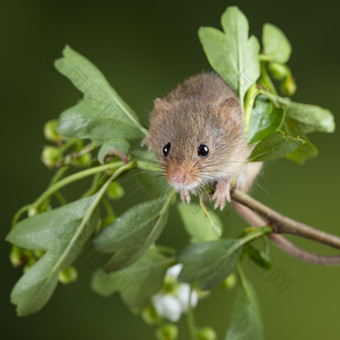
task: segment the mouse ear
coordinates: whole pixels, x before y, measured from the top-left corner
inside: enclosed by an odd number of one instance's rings
[[[154,110],[158,110],[163,111],[169,110],[171,107],[171,105],[163,99],[157,98],[154,101]]]
[[[223,114],[228,118],[232,117],[232,118],[240,123],[243,121],[243,115],[240,104],[239,99],[236,97],[230,97],[226,99],[218,103],[217,102],[217,107],[221,112]]]

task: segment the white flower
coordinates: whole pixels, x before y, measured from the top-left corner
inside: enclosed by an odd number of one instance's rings
[[[160,316],[168,320],[173,322],[177,322],[180,318],[182,313],[182,309],[181,304],[178,298],[169,294],[157,293],[159,294],[154,295],[152,299],[155,308],[159,316]]]
[[[153,296],[152,301],[155,308],[159,316],[173,322],[177,322],[180,318],[183,313],[187,313],[189,305],[190,285],[186,283],[178,283],[177,279],[183,267],[182,263],[171,267],[167,270],[165,277],[165,283],[170,282],[175,283],[176,289],[174,289],[174,292],[168,292],[162,291]],[[198,295],[196,291],[192,289],[190,299],[191,307],[196,307],[198,300]]]

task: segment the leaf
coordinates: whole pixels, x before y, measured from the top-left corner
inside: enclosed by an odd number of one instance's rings
[[[191,237],[191,242],[193,243],[210,241],[217,240],[220,238],[223,228],[223,226],[218,216],[213,212],[209,211],[207,217],[199,205],[195,204],[190,204],[179,203],[177,206],[180,216],[186,230]]]
[[[271,259],[268,254],[264,251],[256,248],[251,245],[248,245],[245,249],[245,251],[248,257],[259,266],[265,269],[269,269],[272,267],[272,263]]]
[[[267,137],[271,134],[278,130],[281,126],[285,118],[285,113],[284,109],[280,108],[274,108],[272,103],[263,96],[258,96],[255,103],[255,106],[252,111],[251,114],[250,122],[247,133],[247,138],[248,144],[252,144],[261,140]]]
[[[159,163],[156,156],[153,152],[148,151],[139,147],[133,146],[130,152],[135,158],[136,159],[137,167],[144,170],[152,171],[157,172],[161,172],[161,170],[159,166]]]
[[[141,258],[132,265],[125,269],[113,273],[107,274],[104,270],[100,269],[93,274],[91,283],[91,287],[94,291],[103,296],[109,296],[116,292],[120,292],[122,300],[131,308],[141,308],[149,302],[152,296],[158,292],[162,288],[164,276],[167,270],[174,262],[173,258],[167,257],[154,248],[149,248]]]
[[[231,6],[222,14],[221,22],[225,33],[210,27],[201,27],[199,30],[199,37],[210,64],[232,89],[237,92],[242,103],[245,94],[252,84],[254,84],[260,75],[259,49],[260,49],[258,41],[254,36],[248,37],[248,23],[247,19],[241,11],[236,6]]]
[[[329,110],[313,105],[298,103],[291,101],[290,99],[277,96],[273,96],[278,103],[284,108],[285,108],[287,116],[291,118],[300,123],[299,130],[303,133],[309,133],[317,131],[322,132],[331,133],[335,131],[335,125],[334,118],[332,114]]]
[[[102,74],[91,62],[68,46],[63,49],[63,57],[55,61],[55,68],[62,74],[71,80],[75,87],[81,91],[84,95],[84,99],[74,106],[68,109],[61,114],[60,121],[57,131],[63,136],[80,138],[90,138],[96,141],[101,142],[115,138],[138,139],[144,137],[147,131],[140,124],[138,118],[131,108],[125,103],[110,85]]]
[[[304,143],[303,139],[287,136],[282,132],[279,131],[269,136],[261,141],[254,149],[248,159],[249,162],[261,162],[273,160],[278,159],[284,157],[299,147]]]
[[[250,232],[238,239],[226,239],[192,244],[180,251],[177,257],[179,263],[182,263],[184,266],[179,276],[179,280],[182,282],[192,282],[199,281],[201,290],[210,290],[220,285],[227,276],[232,273],[238,261],[243,249],[243,246],[255,239],[263,236],[271,232],[271,228],[267,227],[264,227]]]
[[[305,142],[305,143],[292,152],[285,156],[287,158],[296,162],[300,164],[304,164],[308,159],[317,157],[318,153],[318,149],[312,144],[305,134],[302,138]]]
[[[169,208],[174,192],[161,198],[139,204],[129,209],[124,213],[110,225],[100,232],[93,240],[93,245],[96,251],[103,253],[114,254],[105,266],[105,270],[109,272],[118,270],[126,267],[137,261],[149,247],[160,235],[165,225],[166,221],[167,212]]]
[[[277,27],[271,24],[267,23],[263,27],[263,31],[262,38],[264,53],[272,58],[271,60],[273,60],[283,64],[287,63],[290,57],[292,48],[287,38],[283,32]]]
[[[94,211],[98,203],[99,193],[93,196],[79,200],[56,209],[31,217],[20,222],[8,235],[6,240],[22,248],[46,252],[19,280],[14,287],[11,294],[11,302],[17,305],[17,313],[21,316],[31,314],[38,311],[47,303],[57,286],[59,273],[65,268],[74,262],[81,252],[85,244],[96,228],[99,216]]]
[[[129,142],[123,139],[113,139],[104,143],[101,147],[98,153],[98,161],[103,165],[106,161],[107,157],[115,155],[117,155],[121,158],[124,163],[127,163],[127,157],[129,150],[130,147]]]
[[[243,281],[240,286],[239,286],[235,303],[233,307],[231,322],[226,335],[225,340],[262,340],[264,339],[262,322],[258,303],[255,291],[250,281],[243,279]]]

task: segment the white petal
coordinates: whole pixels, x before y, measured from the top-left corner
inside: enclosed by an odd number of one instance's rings
[[[154,295],[152,299],[155,308],[159,316],[173,322],[177,322],[180,318],[182,313],[182,310],[180,302],[177,298],[171,295],[158,293],[158,294]]]
[[[165,280],[169,278],[169,277],[177,279],[183,267],[183,264],[176,264],[168,269],[165,276]]]
[[[189,303],[190,285],[185,283],[181,284],[180,284],[178,288],[178,298],[180,302],[182,310],[182,312],[186,313],[188,310]],[[196,291],[194,289],[191,294],[190,303],[191,301],[191,307],[195,308],[198,302],[198,295]]]

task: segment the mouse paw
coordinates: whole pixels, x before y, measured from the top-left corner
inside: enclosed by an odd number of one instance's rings
[[[214,209],[218,208],[219,206],[221,211],[223,210],[226,204],[226,201],[230,202],[231,201],[230,192],[230,183],[225,180],[221,180],[217,183],[216,187],[215,192],[212,197],[212,199],[216,201],[215,202]]]
[[[183,203],[186,201],[188,203],[190,203],[191,199],[189,192],[187,190],[184,190],[180,191],[180,196]]]

